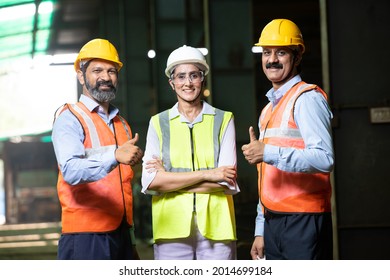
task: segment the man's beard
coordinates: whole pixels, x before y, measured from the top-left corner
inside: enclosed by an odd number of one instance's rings
[[[92,87],[88,81],[86,81],[86,87],[92,96],[94,98],[98,101],[103,103],[104,102],[109,102],[116,98],[116,87],[109,81],[97,81],[95,87]],[[101,85],[109,86],[111,90],[98,90]]]

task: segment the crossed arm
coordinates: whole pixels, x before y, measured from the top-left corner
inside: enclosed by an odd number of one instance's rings
[[[178,191],[189,192],[208,193],[222,191],[227,188],[219,183],[221,182],[226,182],[227,184],[234,185],[236,178],[236,168],[233,166],[222,166],[214,169],[189,172],[166,172],[161,159],[157,157],[153,157],[153,159],[147,162],[145,168],[150,173],[157,172],[155,177],[147,189],[162,192],[167,192]]]
[[[164,169],[160,156],[155,156],[160,154],[159,141],[155,130],[151,122],[147,134],[147,139],[145,151],[145,155],[143,159],[142,181],[143,191],[145,194],[147,190],[160,192],[160,193],[176,191],[189,192],[209,193],[213,192],[224,191],[235,193],[240,191],[236,181],[237,174],[236,171],[236,150],[234,122],[231,119],[222,140],[218,163],[218,167],[208,170],[203,170],[188,172],[169,172]]]

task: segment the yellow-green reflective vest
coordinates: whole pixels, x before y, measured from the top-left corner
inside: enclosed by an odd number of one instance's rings
[[[236,229],[234,207],[232,195],[227,195],[223,191],[210,194],[198,194],[182,192],[171,192],[152,197],[153,236],[154,240],[184,238],[190,235],[193,212],[196,210],[197,222],[200,233],[205,237],[212,240],[236,240]],[[231,112],[226,112],[215,108],[215,114],[204,114],[202,122],[194,124],[192,128],[180,121],[180,116],[170,119],[170,109],[152,117],[152,121],[160,142],[160,151],[166,171],[175,172],[187,172],[195,170],[205,170],[217,167],[220,145],[223,136],[229,121],[233,116]]]

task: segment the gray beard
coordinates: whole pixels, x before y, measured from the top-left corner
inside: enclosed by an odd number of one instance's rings
[[[104,102],[109,102],[115,99],[116,95],[115,96],[115,91],[114,89],[110,91],[101,91],[95,88],[90,91],[92,96],[98,101],[103,103]]]
[[[86,87],[91,94],[93,98],[94,98],[99,102],[106,103],[104,102],[109,102],[115,99],[116,95],[116,89],[114,86],[111,90],[107,91],[102,91],[98,89],[98,86],[92,88],[90,84],[86,81]]]

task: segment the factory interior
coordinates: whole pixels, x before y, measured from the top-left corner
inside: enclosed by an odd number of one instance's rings
[[[119,84],[117,96],[113,103],[129,123],[133,131],[140,135],[139,146],[144,149],[150,117],[173,106],[176,101],[164,72],[168,55],[173,50],[184,45],[206,49],[210,73],[207,77],[204,98],[211,105],[233,112],[236,130],[238,184],[241,190],[234,198],[238,240],[237,244],[238,260],[249,260],[253,239],[258,196],[256,167],[248,164],[241,152],[241,146],[249,142],[248,127],[257,127],[260,111],[268,102],[265,94],[272,86],[261,69],[261,54],[253,48],[264,26],[274,18],[286,18],[296,22],[302,32],[306,48],[302,63],[302,80],[321,86],[329,95],[329,102],[333,115],[332,128],[335,157],[335,166],[331,175],[332,186],[333,247],[335,260],[390,260],[390,144],[390,91],[388,86],[390,57],[385,51],[390,44],[390,26],[389,21],[390,1],[386,0],[294,0],[266,1],[256,0],[1,0],[0,5],[0,148],[0,260],[31,259],[55,259],[61,228],[61,210],[57,194],[58,169],[51,138],[51,129],[56,109],[63,104],[76,102],[82,91],[73,68],[74,59],[82,46],[91,39],[102,38],[109,40],[117,47],[123,66],[119,74]],[[135,233],[141,259],[153,260],[151,213],[151,196],[140,192],[141,165],[134,167],[135,176],[133,182]]]

